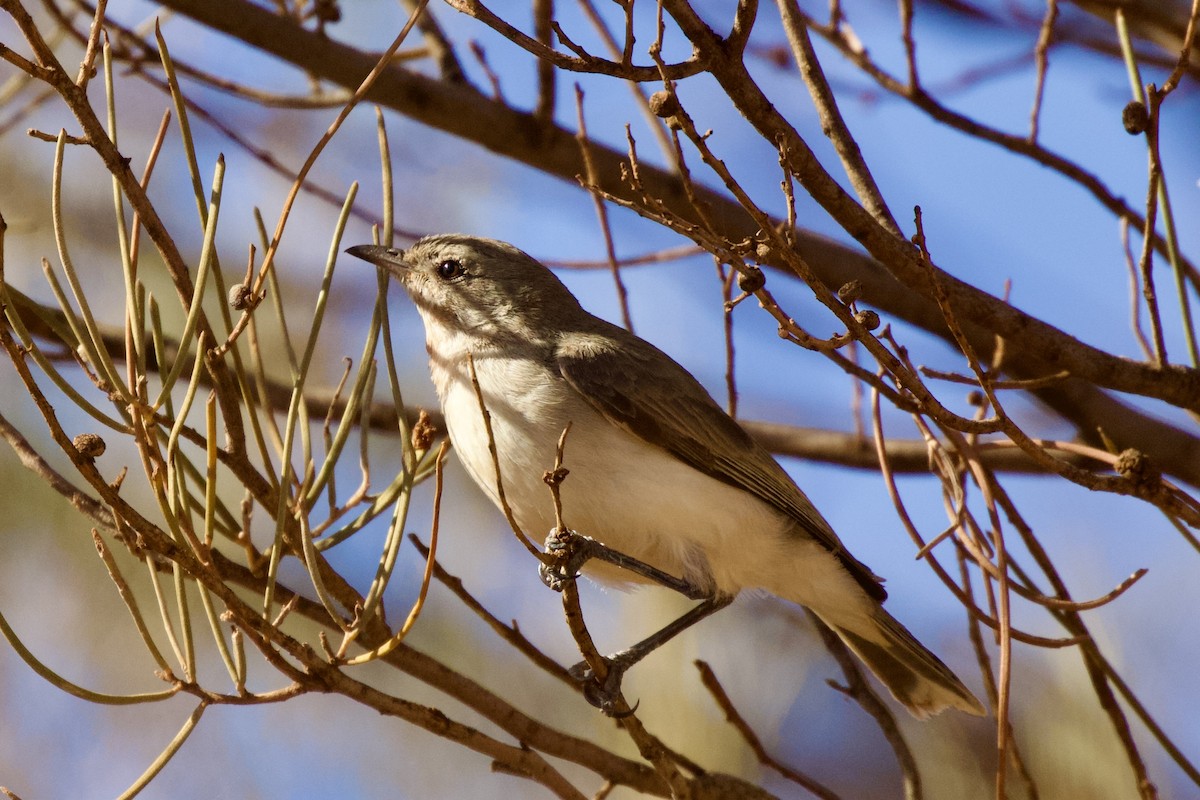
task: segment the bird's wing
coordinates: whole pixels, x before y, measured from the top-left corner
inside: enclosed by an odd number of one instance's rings
[[[879,578],[847,551],[819,512],[768,452],[717,405],[694,377],[657,348],[619,328],[610,333],[566,336],[556,353],[557,365],[564,379],[595,409],[611,423],[668,452],[703,473],[756,496],[795,520],[801,531],[831,550],[870,595],[881,601],[886,595]]]

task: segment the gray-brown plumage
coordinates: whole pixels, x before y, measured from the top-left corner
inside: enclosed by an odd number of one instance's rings
[[[558,437],[570,422],[565,459],[571,475],[561,488],[564,517],[569,527],[719,597],[757,588],[804,605],[824,621],[914,715],[922,718],[950,707],[981,715],[985,710],[956,676],[881,607],[886,595],[879,578],[847,551],[825,520],[777,462],[714,402],[692,375],[648,342],[585,311],[565,286],[542,264],[509,244],[459,235],[425,237],[406,252],[369,245],[348,251],[393,273],[411,296],[425,324],[431,371],[454,447],[466,469],[493,501],[499,502],[487,435],[467,364],[473,360],[499,455],[505,495],[517,520],[527,532],[548,531],[555,523],[552,500],[540,476],[554,461]],[[603,564],[592,570],[599,579],[629,582],[637,577]]]

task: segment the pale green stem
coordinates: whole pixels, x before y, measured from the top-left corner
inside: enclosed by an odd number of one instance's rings
[[[7,284],[0,282],[0,301],[4,306],[5,316],[16,332],[25,350],[31,355],[38,366],[69,399],[76,406],[84,411],[98,422],[119,433],[129,434],[133,431],[128,424],[109,416],[82,396],[70,381],[65,379],[53,364],[47,359],[35,340],[30,334],[15,306],[9,298]],[[72,311],[68,308],[63,309],[68,318],[72,318]],[[62,339],[68,344],[74,336],[67,336]]]
[[[126,402],[132,399],[131,393],[117,374],[114,363],[103,345],[103,338],[85,296],[67,246],[62,207],[62,177],[66,131],[60,131],[56,146],[52,182],[52,213],[53,227],[61,265],[80,312],[80,318],[86,333],[75,328],[76,337],[84,347],[87,356],[104,382]],[[74,315],[68,314],[69,321]]]
[[[412,494],[412,472],[405,470],[406,482],[396,504],[381,557],[376,572],[363,603],[355,633],[364,629],[374,614],[377,607],[390,580],[397,557],[399,548],[403,540],[403,530],[406,522]]]
[[[175,114],[178,121],[183,148],[193,189],[194,198],[203,228],[207,226],[207,212],[203,187],[185,100],[180,89],[170,54],[160,28],[156,21],[155,32],[165,76],[175,109]]]
[[[176,597],[176,603],[180,619],[180,628],[183,636],[184,664],[185,676],[187,680],[193,682],[197,680],[195,652],[190,612],[190,606],[186,596],[187,584],[187,577],[181,565],[173,562],[174,572],[174,585]]]
[[[117,236],[126,296],[126,319],[132,333],[130,340],[135,348],[134,361],[138,362],[143,343],[140,334],[141,329],[134,324],[139,315],[138,311],[135,272],[132,260],[132,248],[130,244],[130,236],[120,183],[114,173],[111,179]],[[114,147],[118,146],[116,103],[112,72],[112,60],[110,44],[106,38],[102,48],[104,71],[104,82],[106,93],[108,115],[107,119],[108,135]],[[135,387],[130,387],[131,394]]]
[[[302,505],[307,509],[315,503],[330,477],[350,432],[353,427],[352,422],[357,416],[369,372],[368,366],[373,345],[370,350],[364,349],[363,359],[360,363],[358,376],[346,403],[341,420],[319,472],[309,485],[304,495]],[[306,378],[315,347],[318,330],[323,318],[335,264],[340,251],[341,240],[359,184],[353,183],[335,226],[315,312],[313,328],[310,334],[300,363],[301,375]],[[374,319],[372,328],[376,333],[378,329]],[[301,382],[296,391],[300,390]]]
[[[331,621],[338,625],[345,633],[351,629],[345,622],[333,598],[329,595],[319,569],[319,556],[313,546],[312,534],[307,521],[307,514],[302,511],[296,517],[299,524],[302,547],[306,567],[315,590]]]
[[[149,784],[178,751],[190,735],[208,705],[207,701],[201,701],[191,714],[177,734],[144,773],[127,789],[116,800],[130,800]]]
[[[130,614],[137,630],[151,656],[166,675],[172,671],[150,633],[135,596],[130,589],[109,549],[96,529],[92,529],[93,540],[99,555]]]
[[[205,405],[206,441],[205,505],[203,542],[206,547],[211,547],[214,539],[215,519],[218,505],[217,490],[217,446],[216,442],[217,430],[216,397],[210,393]]]
[[[171,646],[177,661],[182,667],[187,664],[175,633],[175,629],[168,610],[166,599],[159,582],[157,569],[148,556],[144,561],[149,571],[152,585],[166,635]]]
[[[177,694],[178,690],[173,688],[156,692],[131,695],[117,695],[97,692],[87,689],[67,680],[44,664],[29,651],[10,626],[4,616],[0,612],[0,631],[13,649],[34,672],[57,688],[76,697],[92,702],[108,705],[127,705],[165,700]]]
[[[184,351],[193,338],[198,321],[202,313],[203,297],[215,248],[215,238],[225,167],[223,155],[218,157],[214,173],[212,194],[210,204],[208,221],[205,230],[195,284],[189,310],[183,330],[178,338],[180,351],[169,372],[164,378],[160,393],[152,407],[157,410],[163,403],[172,390],[182,370],[185,360],[183,356]]]
[[[236,665],[226,644],[219,617],[215,611],[208,590],[203,586],[198,586],[201,601],[220,655],[235,687],[240,683]]]
[[[231,640],[233,648],[236,672],[235,673],[235,689],[240,694],[245,694],[245,685],[247,665],[242,631],[238,628],[234,627],[231,633]]]
[[[321,552],[337,545],[356,533],[392,505],[408,485],[407,469],[397,475],[389,486],[375,498],[369,507],[361,512],[353,521],[314,543],[315,547]]]

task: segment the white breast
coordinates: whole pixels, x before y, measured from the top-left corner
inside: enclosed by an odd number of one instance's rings
[[[541,476],[554,465],[557,442],[568,421],[571,425],[564,451],[564,465],[570,472],[561,488],[564,521],[568,527],[703,588],[735,595],[742,588],[761,588],[820,610],[822,598],[848,596],[838,588],[851,589],[852,580],[838,561],[820,545],[796,535],[793,521],[750,493],[703,474],[668,453],[609,423],[546,366],[527,360],[480,353],[474,361],[499,457],[505,496],[520,527],[537,543],[555,526],[552,496]],[[465,468],[499,507],[495,473],[479,401],[463,360],[436,358],[431,363],[451,438]],[[604,581],[626,582],[637,579],[629,573],[603,565],[588,572]],[[849,596],[862,594],[855,586]]]

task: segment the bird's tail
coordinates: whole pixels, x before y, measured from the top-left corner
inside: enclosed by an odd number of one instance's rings
[[[985,708],[948,667],[922,644],[881,606],[877,606],[872,617],[860,624],[852,625],[827,623],[888,689],[894,697],[918,719],[924,719],[948,708],[954,708],[979,717],[987,714]]]

